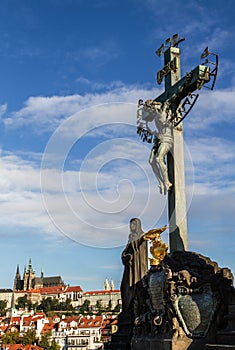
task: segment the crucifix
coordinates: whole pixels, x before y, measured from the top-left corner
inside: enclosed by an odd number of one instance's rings
[[[160,85],[164,77],[165,81],[165,91],[159,96],[153,100],[139,101],[137,116],[137,133],[141,136],[142,140],[154,144],[150,156],[149,162],[159,183],[160,193],[164,194],[168,194],[169,239],[170,243],[170,252],[188,250],[187,218],[185,185],[184,156],[183,133],[182,122],[194,105],[199,95],[194,93],[195,90],[199,90],[204,86],[212,90],[214,86],[217,74],[218,66],[218,55],[211,52],[206,48],[201,56],[202,59],[212,55],[215,57],[215,62],[208,59],[202,64],[198,66],[181,78],[180,73],[180,51],[178,44],[186,39],[180,39],[177,33],[171,38],[167,39],[155,53],[160,57],[164,52],[164,67],[157,74],[157,81]],[[154,131],[148,124],[153,122],[155,124]],[[207,84],[212,81],[211,86]]]

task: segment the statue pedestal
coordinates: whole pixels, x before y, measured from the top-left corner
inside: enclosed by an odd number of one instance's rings
[[[130,350],[131,348],[130,346],[131,340],[133,333],[133,316],[131,313],[125,312],[127,313],[121,312],[118,317],[118,331],[112,335],[112,339],[111,343],[106,345],[105,349],[114,350]]]
[[[235,303],[231,305],[229,305],[228,310],[228,315],[225,316],[225,318],[228,322],[228,324],[226,328],[225,329],[218,332],[218,342],[223,344],[226,343],[226,344],[235,345],[235,308]],[[235,347],[234,345],[234,349],[235,349]]]
[[[233,278],[230,270],[226,268],[220,268],[217,263],[197,253],[177,251],[166,257],[158,267],[151,267],[146,276],[136,285],[135,306],[134,310],[135,318],[133,325],[133,335],[130,345],[131,350],[181,350],[234,349],[235,341],[235,314]]]
[[[189,338],[185,337],[182,337],[182,339],[176,339],[178,340],[163,338],[164,339],[159,338],[155,337],[157,338],[134,339],[132,339],[131,346],[131,350],[184,350],[188,350],[186,349],[195,350],[204,350],[205,348],[205,344],[206,344],[205,340],[193,340]]]
[[[145,338],[147,339],[132,339],[131,345],[131,349],[134,350],[151,350],[155,349],[162,350],[169,350],[173,349],[172,347],[172,343],[171,339],[151,339]]]

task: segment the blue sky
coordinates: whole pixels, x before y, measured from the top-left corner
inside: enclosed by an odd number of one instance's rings
[[[187,39],[180,44],[182,76],[201,62],[199,57],[207,45],[211,51],[219,54],[219,73],[214,91],[201,90],[198,102],[184,122],[189,243],[189,249],[205,255],[218,262],[220,266],[229,266],[234,272],[235,234],[235,133],[234,129],[235,91],[234,43],[235,37],[234,15],[235,5],[233,0],[194,1],[124,0],[50,0],[32,1],[2,0],[0,15],[0,148],[1,152],[0,193],[0,233],[1,245],[0,288],[11,288],[18,262],[22,272],[30,257],[37,274],[43,268],[45,275],[61,275],[66,283],[81,286],[84,290],[103,289],[104,278],[112,279],[118,289],[122,274],[120,255],[129,233],[129,219],[140,216],[144,230],[163,225],[167,222],[166,198],[158,193],[156,181],[147,162],[151,146],[142,144],[136,135],[136,106],[139,98],[147,99],[157,97],[163,90],[163,86],[156,85],[156,73],[163,65],[163,60],[155,55],[155,50],[170,36],[176,33]],[[168,239],[166,231],[162,238]]]

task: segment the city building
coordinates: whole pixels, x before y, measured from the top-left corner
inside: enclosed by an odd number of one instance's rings
[[[22,279],[20,272],[19,265],[17,265],[16,273],[14,279],[14,285],[13,290],[9,289],[0,289],[0,300],[6,302],[6,307],[9,311],[8,314],[10,317],[19,315],[19,311],[16,308],[19,298],[26,297],[33,305],[35,304],[40,305],[43,299],[49,298],[56,299],[61,303],[69,300],[72,306],[78,311],[85,302],[88,304],[90,311],[99,312],[104,310],[109,311],[114,310],[119,311],[121,308],[121,295],[120,290],[115,289],[114,283],[111,279],[110,283],[106,277],[103,290],[88,291],[84,292],[80,286],[73,286],[65,285],[61,277],[57,276],[44,277],[43,271],[41,271],[41,277],[37,277],[32,265],[31,257],[27,269],[25,267]]]
[[[30,257],[28,266],[27,270],[25,267],[24,272],[22,278],[20,272],[19,265],[17,265],[16,273],[14,281],[14,285],[13,290],[16,291],[24,291],[34,289],[38,290],[37,289],[45,287],[64,286],[64,283],[61,277],[59,276],[44,277],[44,274],[42,270],[40,278],[36,276],[36,272],[33,270],[31,258]]]
[[[0,299],[1,301],[5,301],[6,303],[6,307],[9,308],[10,308],[12,301],[13,290],[11,289],[0,289]]]
[[[99,306],[102,308],[109,308],[112,310],[119,305],[121,305],[121,295],[120,290],[102,290],[100,291],[88,291],[83,293],[83,298],[82,296],[83,303],[86,299],[87,300],[89,301],[89,306],[92,308],[96,308]]]
[[[29,344],[25,345],[19,344],[4,344],[3,349],[6,350],[44,350],[44,349],[38,346]]]
[[[0,317],[0,341],[6,332],[18,331],[21,337],[30,329],[36,330],[36,339],[40,342],[42,335],[49,334],[49,342],[55,341],[59,345],[61,350],[99,350],[104,349],[104,343],[109,341],[114,328],[117,322],[112,316],[99,316],[95,315],[91,316],[85,316],[81,315],[75,316],[63,316],[59,317],[56,315],[53,317],[48,317],[43,313],[37,313],[30,315],[26,312],[14,317]],[[19,350],[40,350],[36,348],[22,349],[19,345]],[[18,350],[14,346],[11,350]],[[5,350],[5,345],[2,346]]]

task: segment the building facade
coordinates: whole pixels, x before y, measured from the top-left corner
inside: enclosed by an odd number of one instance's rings
[[[113,310],[117,305],[121,305],[121,295],[120,290],[103,290],[99,291],[88,291],[83,293],[82,301],[88,300],[91,308],[96,308],[99,304],[101,308],[102,307],[106,308],[108,307]]]
[[[24,272],[22,278],[20,272],[19,265],[17,265],[16,274],[14,279],[14,283],[13,290],[16,291],[20,291],[25,290],[23,291],[34,289],[39,289],[45,287],[60,286],[64,286],[64,283],[61,277],[59,276],[44,277],[44,274],[42,270],[40,278],[36,276],[36,272],[33,270],[31,258],[29,260],[28,268],[25,267]]]

